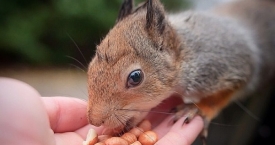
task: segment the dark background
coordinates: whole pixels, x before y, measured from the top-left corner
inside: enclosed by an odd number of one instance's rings
[[[255,136],[253,145],[275,145],[275,121],[274,117],[275,113],[275,91],[273,91],[272,95],[271,93],[271,98],[269,102],[266,105],[268,106],[265,112],[262,117],[258,127],[257,128]]]

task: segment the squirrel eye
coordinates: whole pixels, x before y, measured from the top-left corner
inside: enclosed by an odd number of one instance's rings
[[[143,79],[143,74],[141,70],[135,70],[131,72],[128,77],[127,83],[127,87],[131,88],[129,87],[134,87],[140,84]]]

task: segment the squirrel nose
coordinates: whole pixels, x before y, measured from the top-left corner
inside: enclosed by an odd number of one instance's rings
[[[101,113],[101,115],[99,114],[96,115],[89,110],[88,115],[89,113],[88,119],[90,124],[98,127],[104,124],[105,119],[104,118],[102,115]]]
[[[90,124],[91,124],[97,127],[102,126],[100,125],[104,124],[104,121],[100,120],[90,119]]]

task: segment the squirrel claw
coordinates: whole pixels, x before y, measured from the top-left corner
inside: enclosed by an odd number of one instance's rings
[[[172,108],[170,112],[173,113],[175,113],[174,122],[174,123],[179,119],[184,116],[186,117],[186,118],[183,123],[183,124],[187,124],[197,115],[201,115],[199,109],[193,104],[181,104],[174,108]],[[206,140],[208,132],[209,121],[204,117],[202,115],[204,122],[204,127],[200,134],[201,142],[202,140],[203,145],[206,145]]]
[[[172,108],[170,112],[171,112],[175,113],[174,122],[175,122],[182,117],[184,116],[187,118],[184,121],[184,123],[189,123],[195,116],[196,115],[199,113],[199,110],[195,105],[191,104],[181,104],[174,108]]]
[[[205,136],[201,134],[200,138],[202,142],[203,145],[206,145],[206,136]]]
[[[203,116],[204,126],[204,127],[200,134],[200,137],[203,145],[206,145],[206,141],[208,134],[208,128],[210,121],[208,120],[204,117]]]

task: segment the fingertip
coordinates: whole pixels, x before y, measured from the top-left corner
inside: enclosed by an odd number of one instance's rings
[[[184,123],[184,122],[186,118],[184,117],[177,121],[173,127],[172,126],[171,131],[177,133],[181,135],[179,136],[182,136],[187,137],[187,138],[192,140],[196,138],[197,136],[198,135],[199,135],[203,128],[204,122],[203,124],[203,120],[200,116],[196,116],[188,123]]]
[[[0,119],[0,129],[5,130],[0,136],[0,140],[5,144],[13,144],[19,140],[21,141],[21,144],[28,144],[36,142],[37,143],[51,145],[55,143],[52,141],[53,137],[53,132],[49,128],[49,124],[47,116],[46,111],[41,100],[41,95],[33,87],[26,83],[16,79],[10,78],[0,77],[0,116],[5,116]]]
[[[202,130],[203,128],[203,119],[199,116],[197,116],[193,118],[188,124],[184,123],[184,121],[186,118],[187,117],[183,117],[176,122],[172,127],[170,131],[162,138],[156,143],[159,145],[171,144],[178,145],[189,145],[193,143]]]
[[[202,128],[203,128],[204,124],[203,118],[202,117],[197,115],[197,116],[194,117],[192,121],[193,121],[193,124],[197,124],[198,125]]]
[[[0,77],[0,95],[4,97],[7,97],[13,95],[16,97],[29,97],[38,98],[40,97],[40,93],[39,95],[38,91],[28,84],[22,81],[11,78],[4,77]],[[16,94],[20,94],[19,96]]]
[[[170,131],[172,126],[173,126],[173,122],[174,116],[170,116],[166,118],[158,125],[158,126],[154,128],[154,132],[156,132],[159,138],[161,138],[167,133]]]
[[[63,132],[74,131],[88,124],[88,122],[86,114],[87,102],[77,98],[67,97],[43,97],[43,101],[45,105],[48,114],[51,127],[55,132]]]

